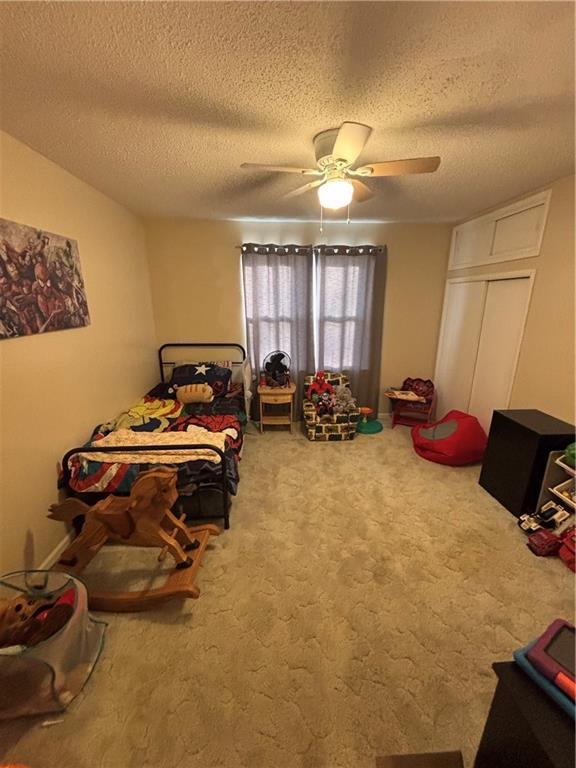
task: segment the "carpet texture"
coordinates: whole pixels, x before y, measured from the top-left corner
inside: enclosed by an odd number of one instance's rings
[[[558,559],[538,559],[529,551],[513,517],[477,485],[479,467],[453,468],[428,463],[414,455],[408,430],[401,427],[347,443],[309,444],[300,433],[270,432],[246,437],[239,495],[232,506],[231,530],[214,539],[199,574],[200,599],[148,613],[106,616],[109,624],[104,652],[90,681],[56,726],[41,728],[43,718],[0,725],[0,756],[42,768],[272,768],[373,768],[377,754],[461,749],[470,766],[496,684],[490,663],[511,658],[512,651],[538,634],[557,616],[573,618],[573,576]]]

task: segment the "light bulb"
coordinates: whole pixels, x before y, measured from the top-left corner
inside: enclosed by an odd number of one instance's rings
[[[349,180],[336,178],[328,180],[318,188],[318,195],[320,203],[323,208],[338,209],[347,206],[352,200],[354,188],[352,184]]]

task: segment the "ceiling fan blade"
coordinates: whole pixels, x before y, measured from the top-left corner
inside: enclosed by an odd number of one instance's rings
[[[430,173],[436,171],[439,166],[441,161],[440,157],[436,156],[434,157],[416,158],[383,162],[371,163],[364,165],[351,172],[363,176],[369,176],[373,177],[384,176],[395,176],[413,174]]]
[[[345,160],[351,164],[358,158],[372,132],[372,128],[362,124],[351,122],[344,122],[339,129],[332,151],[332,155],[337,158]]]
[[[324,183],[324,178],[311,182],[310,182],[282,196],[284,200],[297,196],[315,188],[319,186]]]
[[[360,203],[372,198],[374,194],[370,188],[363,182],[359,180],[355,179],[350,179],[354,189],[353,201]]]
[[[244,169],[249,169],[262,171],[294,173],[302,175],[321,175],[324,173],[317,169],[307,169],[298,167],[278,165],[272,165],[253,163],[242,163],[240,167]]]

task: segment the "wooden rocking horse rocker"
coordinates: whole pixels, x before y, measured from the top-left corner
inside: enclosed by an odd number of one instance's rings
[[[210,524],[188,528],[171,510],[178,497],[176,486],[177,469],[161,466],[138,474],[128,498],[109,496],[91,507],[78,499],[71,498],[58,505],[51,505],[49,518],[71,524],[75,516],[84,515],[85,521],[80,534],[62,553],[54,568],[79,576],[107,542],[143,547],[160,547],[158,561],[163,561],[167,553],[172,556],[176,564],[163,587],[136,592],[96,592],[89,589],[89,605],[93,610],[134,611],[153,607],[176,597],[199,597],[199,590],[194,581],[202,555],[211,536],[220,534],[218,527]]]

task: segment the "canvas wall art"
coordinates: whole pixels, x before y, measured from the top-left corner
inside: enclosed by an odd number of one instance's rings
[[[86,326],[90,322],[88,308],[76,241],[61,235],[48,232],[0,218],[0,339],[5,339]]]

